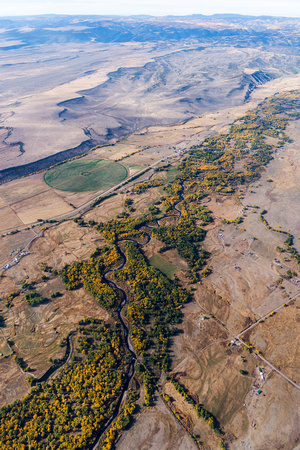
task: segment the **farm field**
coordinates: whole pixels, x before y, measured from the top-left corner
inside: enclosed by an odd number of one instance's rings
[[[47,171],[44,175],[44,181],[53,188],[64,191],[79,192],[95,191],[106,190],[115,185],[120,183],[129,175],[126,167],[118,163],[114,163],[108,160],[96,159],[83,159],[69,162],[62,164]]]
[[[7,183],[0,186],[0,194],[1,214],[3,217],[0,224],[0,230],[1,232],[14,230],[25,225],[36,222],[40,218],[45,220],[60,214],[66,213],[72,211],[73,207],[52,189],[43,183],[39,175],[33,175],[30,177],[14,181],[11,183]]]
[[[60,197],[53,191],[50,190],[45,193],[37,195],[34,199],[34,203],[32,203],[32,199],[30,198],[14,205],[13,204],[13,208],[18,217],[21,219],[22,223],[26,225],[35,222],[39,219],[47,220],[53,217],[53,213],[55,210],[55,215],[63,214],[67,212],[70,212],[74,209],[69,205]]]
[[[152,256],[149,260],[152,266],[153,266],[159,270],[163,273],[169,278],[172,278],[177,270],[177,267],[173,264],[168,261],[163,257],[157,254]]]
[[[21,225],[22,225],[22,221],[20,219],[12,209],[8,207],[5,207],[0,209],[1,219],[0,228],[0,232],[9,229],[14,229]]]

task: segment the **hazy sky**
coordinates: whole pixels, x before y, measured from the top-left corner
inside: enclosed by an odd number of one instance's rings
[[[17,15],[48,14],[72,14],[121,15],[146,14],[153,15],[174,15],[197,14],[234,13],[252,15],[272,15],[281,16],[300,17],[300,0],[189,0],[185,1],[181,0],[0,0],[0,16]]]

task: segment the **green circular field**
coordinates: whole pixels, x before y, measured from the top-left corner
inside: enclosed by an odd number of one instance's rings
[[[84,159],[82,160],[76,160],[59,165],[48,170],[44,175],[44,181],[53,188],[64,191],[77,192],[81,192],[107,190],[127,178],[128,174],[127,168],[120,164],[108,160],[98,159]]]

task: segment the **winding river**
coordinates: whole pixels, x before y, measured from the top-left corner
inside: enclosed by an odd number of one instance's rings
[[[90,447],[91,450],[97,450],[98,447],[104,433],[112,423],[119,413],[121,405],[127,394],[130,382],[135,373],[135,366],[137,359],[134,349],[130,341],[128,328],[122,315],[122,311],[127,302],[127,296],[124,290],[118,286],[107,277],[111,273],[120,270],[126,265],[127,261],[126,256],[120,247],[118,243],[129,241],[137,243],[141,248],[150,242],[152,236],[148,232],[143,230],[146,240],[145,242],[141,243],[133,239],[118,240],[116,246],[118,252],[121,256],[122,262],[117,268],[109,270],[104,274],[104,278],[107,284],[119,292],[121,299],[117,312],[120,323],[123,329],[125,345],[131,356],[131,360],[129,365],[129,369],[126,375],[121,394],[115,407],[114,411],[108,420],[104,424],[98,432],[93,444]],[[160,227],[160,221],[166,218],[173,217],[181,218],[181,212],[177,205],[184,200],[184,189],[185,191],[184,183],[182,183],[183,190],[180,195],[180,199],[176,203],[173,208],[179,213],[177,214],[165,215],[159,219],[156,219],[157,227]],[[144,227],[153,228],[155,227],[147,225]]]

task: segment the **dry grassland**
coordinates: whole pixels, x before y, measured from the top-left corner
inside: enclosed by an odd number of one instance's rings
[[[197,144],[205,137],[217,133],[248,110],[253,108],[267,95],[278,91],[279,87],[285,87],[288,82],[282,79],[271,82],[255,90],[251,102],[239,107],[229,108],[221,112],[209,113],[188,122],[171,126],[153,127],[148,127],[125,138],[113,146],[108,146],[97,149],[87,157],[105,157],[112,159],[137,150],[141,147],[151,147],[127,158],[123,162],[130,167],[131,174],[139,169],[133,166],[145,166],[193,145]],[[19,180],[0,186],[0,200],[9,206],[16,202],[21,202],[17,208],[21,220],[27,224],[39,218],[49,218],[72,211],[70,203],[78,207],[93,198],[93,193],[81,194],[59,193],[59,197],[47,198],[48,207],[40,198],[41,203],[39,207],[40,213],[38,217],[34,199],[37,194],[51,192],[41,180],[41,175],[34,175],[23,180]],[[49,98],[54,99],[56,94],[63,95],[63,90],[69,93],[83,81],[77,80],[65,86],[56,88],[47,94]],[[9,220],[3,224],[1,231],[10,230],[17,226],[17,219],[7,209],[6,213],[11,215]],[[85,81],[93,83],[99,74],[94,74],[87,77]],[[296,85],[298,78],[288,79],[292,86]],[[32,202],[25,201],[32,198]]]
[[[1,240],[0,243],[0,265],[1,267],[5,265],[10,258],[10,251],[6,244]]]
[[[134,425],[130,427],[129,431],[124,433],[117,444],[117,449],[132,449],[134,448],[140,450],[144,449],[153,450],[168,450],[173,449],[180,450],[196,450],[197,447],[191,438],[190,438],[160,397],[159,396],[155,404],[155,408],[149,408],[144,410],[139,414],[137,416]]]
[[[300,251],[300,244],[299,240],[300,236],[300,217],[294,212],[300,210],[300,146],[299,142],[300,138],[300,125],[297,121],[291,123],[287,129],[287,133],[295,142],[285,145],[284,149],[277,152],[273,161],[271,161],[259,182],[254,184],[250,192],[248,191],[243,201],[243,204],[255,204],[268,211],[265,217],[272,227],[289,231],[295,236],[294,246]],[[277,237],[278,242],[281,237]],[[272,182],[268,182],[271,178]]]
[[[2,162],[1,169],[34,161],[69,148],[75,147],[87,139],[82,128],[86,125],[94,127],[98,133],[106,134],[107,126],[119,127],[118,121],[110,119],[104,114],[97,113],[94,118],[92,111],[87,119],[87,125],[82,118],[79,124],[75,118],[66,122],[61,121],[59,113],[63,110],[63,106],[58,106],[59,103],[67,100],[81,97],[80,91],[93,88],[105,82],[108,78],[108,73],[115,71],[120,67],[131,67],[142,66],[153,59],[153,44],[140,46],[132,43],[112,44],[91,44],[77,44],[75,50],[71,45],[59,46],[60,59],[50,68],[46,65],[43,70],[47,72],[48,83],[42,78],[42,87],[39,91],[32,85],[32,95],[16,95],[14,99],[10,99],[10,103],[16,102],[18,107],[13,109],[14,115],[8,117],[7,112],[11,112],[12,107],[7,105],[4,100],[0,106],[1,113],[6,115],[4,126],[13,127],[13,131],[7,142],[23,141],[25,150],[20,160],[12,159]],[[48,51],[48,58],[57,58],[57,46],[53,45]],[[169,52],[168,48],[155,51],[155,57]],[[93,68],[94,73],[85,75],[87,64]],[[29,66],[26,70],[27,78],[31,77],[33,73]],[[44,59],[46,55],[37,53],[33,58]],[[76,50],[77,58],[72,57]],[[61,76],[67,68],[66,75]],[[110,55],[107,60],[107,50]]]
[[[235,440],[240,444],[241,440],[247,435],[252,414],[245,410],[245,403],[251,401],[249,395],[254,378],[257,371],[256,367],[257,363],[256,359],[247,353],[239,346],[228,346],[215,336],[211,343],[202,349],[197,351],[196,346],[198,336],[191,334],[187,348],[180,349],[185,356],[173,369],[172,373],[188,390],[190,394],[196,394],[203,405],[217,417],[226,434],[227,439],[233,440],[232,448],[244,448],[236,445]],[[187,415],[188,419],[193,421],[194,413],[189,405],[181,400],[181,410]],[[203,438],[203,423],[201,428],[194,428],[194,432],[199,432]],[[205,446],[212,439],[207,434],[203,440]],[[246,371],[248,375],[241,375],[240,370]],[[204,322],[206,327],[212,319]],[[245,363],[241,358],[242,354],[245,359]],[[207,448],[218,448],[216,446]]]
[[[0,149],[1,161],[7,161],[14,160],[21,155],[19,146],[17,145],[14,146],[10,145],[6,142],[6,138],[10,135],[8,130],[4,128],[0,128]],[[10,117],[10,114],[6,114],[6,118]],[[1,118],[4,119],[4,117]]]
[[[263,394],[257,397],[256,392],[252,396],[247,398],[245,408],[248,414],[249,426],[248,432],[240,439],[232,443],[232,449],[239,450],[249,448],[254,448],[259,450],[270,449],[281,449],[285,450],[298,449],[299,431],[300,392],[284,380],[278,375],[272,373],[270,377],[263,387]]]
[[[0,383],[1,387],[0,394],[0,406],[3,406],[12,402],[17,399],[22,399],[29,391],[29,386],[26,380],[27,376],[17,365],[11,356],[4,359],[0,359]]]
[[[221,336],[208,329],[208,324],[218,325],[211,319],[201,321],[201,316],[210,313],[220,320],[233,335],[286,301],[299,292],[299,288],[284,280],[281,289],[276,282],[288,269],[299,271],[296,263],[292,261],[287,262],[276,251],[276,245],[282,245],[285,236],[269,231],[259,219],[259,210],[268,209],[267,220],[276,228],[278,224],[285,230],[290,230],[295,236],[295,246],[299,246],[298,242],[299,232],[298,217],[295,213],[299,199],[299,186],[297,172],[299,153],[293,143],[270,163],[260,181],[249,188],[241,204],[238,200],[214,198],[207,204],[216,221],[209,228],[204,247],[211,252],[210,265],[214,271],[194,292],[199,309],[198,318],[194,304],[184,307],[183,334],[174,338],[174,357],[173,373],[184,373],[179,381],[192,393],[197,393],[201,402],[218,417],[227,432],[235,437],[229,447],[234,449],[255,448],[292,448],[297,438],[297,416],[295,412],[300,405],[298,391],[277,375],[271,373],[268,365],[262,366],[268,380],[261,385],[256,367],[262,362],[235,346],[226,347],[226,343],[214,344]],[[264,356],[267,360],[293,380],[299,384],[298,349],[298,301],[285,308],[256,326],[244,339],[249,340]],[[244,215],[243,224],[221,225],[222,219],[230,220]],[[260,397],[256,395],[257,387],[250,391],[253,381],[264,391]],[[243,213],[243,205],[260,205],[258,210],[250,208]],[[291,420],[288,430],[282,428],[279,417],[285,422]],[[291,403],[293,407],[288,407],[291,391],[296,394]],[[282,268],[274,263],[274,258],[280,258]],[[240,369],[248,371],[248,375],[244,376],[239,373]],[[297,140],[296,127],[293,123],[292,128]],[[246,357],[247,363],[242,363],[241,354]],[[223,339],[230,338],[223,330]],[[206,338],[207,348],[203,345]],[[272,177],[273,183],[267,182]],[[278,406],[283,402],[283,407]]]
[[[32,244],[30,248],[30,254],[21,259],[17,265],[12,267],[6,272],[6,276],[0,281],[2,293],[7,294],[14,290],[12,284],[6,290],[3,285],[4,280],[9,280],[16,285],[27,276],[32,280],[39,280],[42,274],[41,265],[42,261],[55,269],[60,270],[65,264],[69,264],[77,260],[88,259],[93,251],[99,246],[105,242],[100,234],[91,228],[81,228],[72,221],[68,221],[49,229],[45,232],[43,237],[37,238]]]
[[[5,208],[3,207],[7,206],[7,204],[5,200],[1,197],[0,198],[0,209]]]
[[[21,202],[30,198],[34,198],[35,196],[49,191],[49,187],[38,178],[40,178],[37,174],[23,179],[12,181],[14,182],[3,184],[0,188],[0,197],[5,201],[7,205],[11,205],[18,202]]]
[[[18,228],[23,225],[27,225],[33,223],[38,219],[48,219],[60,214],[66,213],[74,210],[66,201],[53,190],[40,180],[38,174],[22,180],[17,180],[0,186],[0,197],[2,205],[8,206],[1,208],[2,216],[2,220],[0,226],[0,231],[6,231]]]
[[[36,307],[31,307],[26,304],[22,294],[14,300],[14,306],[5,314],[6,318],[6,326],[3,330],[3,335],[14,343],[10,346],[18,356],[21,356],[31,369],[29,372],[39,378],[49,369],[52,364],[49,359],[61,358],[65,352],[65,348],[61,348],[59,344],[63,338],[67,336],[70,331],[74,330],[79,320],[85,317],[98,317],[107,320],[109,316],[106,311],[96,305],[94,300],[83,288],[74,292],[65,291],[62,281],[54,279],[46,283],[39,283],[36,288],[36,291],[49,298],[51,293],[59,291],[64,295],[56,299],[51,299],[48,303],[42,304]]]
[[[8,230],[16,229],[17,228],[23,224],[22,222],[15,212],[9,207],[5,207],[0,209],[1,218],[0,227],[0,232],[2,232]]]
[[[287,376],[298,384],[300,383],[300,338],[299,334],[300,312],[300,300],[298,298],[291,304],[281,309],[273,316],[269,317],[248,333],[243,334],[243,339],[251,342],[264,356],[270,362]]]
[[[91,210],[84,215],[85,220],[94,220],[98,222],[110,220],[116,217],[120,213],[124,212],[124,202],[125,198],[126,198],[124,194],[121,194],[113,197],[103,201],[102,203]]]
[[[19,248],[22,249],[36,236],[33,230],[23,230],[17,234],[11,235],[7,235],[3,237],[0,242],[0,266],[2,266],[12,257],[17,254],[16,250]],[[10,253],[13,249],[16,252],[10,255]]]
[[[82,228],[80,227],[72,221],[68,221],[48,230],[45,234],[44,238],[38,239],[34,242],[31,248],[33,255],[27,256],[24,260],[32,258],[34,265],[34,260],[36,257],[36,264],[38,264],[38,258],[51,266],[60,270],[64,264],[72,262],[78,259],[87,259],[97,246],[99,246],[104,243],[104,241],[100,234],[91,228]],[[27,265],[31,263],[26,261]]]
[[[184,401],[183,397],[179,394],[171,383],[167,382],[164,386],[164,391],[171,399],[172,408],[174,409],[179,416],[186,427],[190,429],[190,431],[196,435],[203,444],[203,449],[208,450],[213,450],[219,447],[219,439],[214,433],[208,424],[202,418],[198,418],[195,409],[191,405]],[[177,447],[178,449],[181,447]]]
[[[203,308],[197,302],[192,302],[184,306],[183,311],[184,316],[182,324],[180,325],[181,333],[173,338],[173,355],[172,370],[174,373],[182,370],[184,371],[188,361],[197,355],[200,357],[204,350],[209,347],[215,345],[215,342],[227,342],[228,336],[229,338],[227,331],[215,320],[209,317]],[[202,320],[203,316],[207,319]]]
[[[123,158],[128,155],[134,152],[142,150],[143,145],[139,147],[133,144],[129,144],[125,141],[121,141],[114,144],[105,146],[100,146],[102,147],[96,149],[89,153],[89,157],[93,157],[97,158],[100,157],[104,159],[116,160],[117,159]]]
[[[46,273],[41,270],[41,264],[44,263],[58,270],[68,263],[83,259],[87,259],[97,246],[104,242],[100,235],[92,228],[81,228],[72,221],[68,221],[54,227],[45,232],[44,236],[35,240],[31,247],[31,253],[20,261],[18,265],[11,268],[0,281],[0,285],[2,301],[0,307],[6,320],[1,332],[3,337],[10,340],[10,348],[5,347],[4,340],[0,345],[0,365],[8,369],[8,375],[0,377],[0,385],[2,394],[0,398],[0,404],[5,404],[23,396],[29,388],[25,378],[32,373],[37,377],[41,377],[51,365],[50,359],[61,358],[66,350],[58,344],[73,330],[80,319],[91,316],[109,321],[110,317],[108,313],[96,304],[93,298],[82,288],[75,291],[66,291],[60,277],[48,273],[49,280],[40,279]],[[35,307],[30,307],[25,301],[22,293],[13,300],[13,307],[7,308],[4,303],[6,296],[20,288],[21,283],[27,280],[36,282],[35,290],[50,300]],[[13,349],[16,355],[22,357],[31,370],[26,374],[21,371],[11,357],[3,358],[11,352],[9,348]],[[53,292],[60,292],[62,296],[53,299],[49,298]],[[14,236],[6,236],[6,240],[12,240]],[[27,233],[33,233],[30,229]]]
[[[22,201],[24,202],[14,204],[13,207],[14,210],[22,222],[26,225],[35,222],[40,218],[45,220],[69,212],[73,211],[73,208],[69,205],[59,196],[54,192],[49,191],[35,196],[33,200],[32,198]]]

